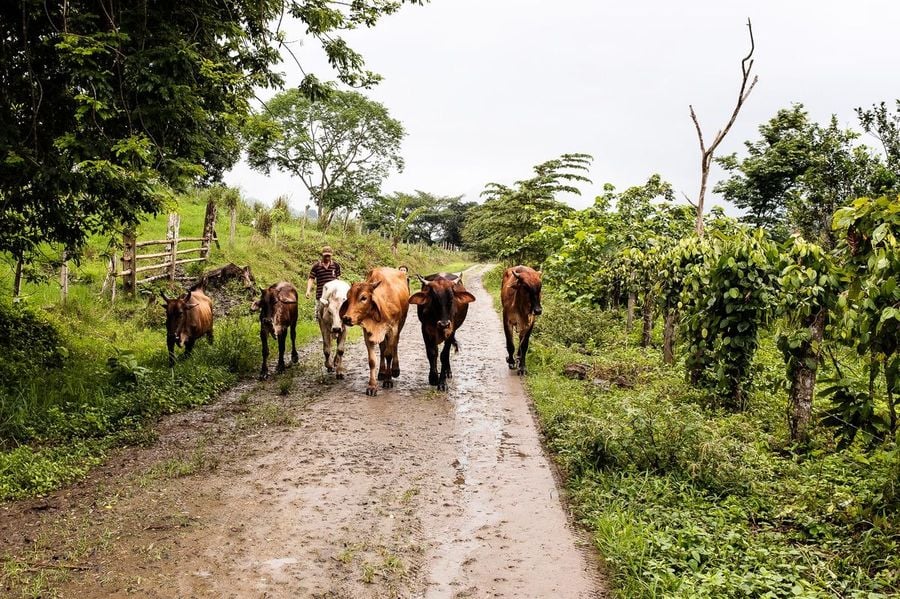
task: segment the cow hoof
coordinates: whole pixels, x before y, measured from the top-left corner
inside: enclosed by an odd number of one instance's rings
[[[509,363],[508,361],[508,368],[511,370],[513,370],[517,368],[516,364],[513,362]]]
[[[367,387],[366,391],[366,395],[369,396],[376,396],[377,394],[377,388],[375,387]]]
[[[336,375],[336,379],[339,380],[343,380],[345,377],[346,376],[342,373],[337,373]]]
[[[268,379],[269,375],[268,372],[264,372],[259,374],[259,380],[263,381],[267,379]]]
[[[386,378],[382,383],[382,387],[386,389],[389,389],[394,387],[394,383],[393,382],[390,378]]]
[[[292,352],[291,356],[291,360],[293,364],[297,364],[299,361],[299,356],[297,352]]]
[[[381,372],[379,372],[377,376],[377,380],[381,381],[385,380],[386,376],[385,373]]]
[[[330,366],[326,366],[326,369],[328,373],[332,373],[334,370],[334,368]]]
[[[429,374],[429,383],[432,387],[439,384],[439,378],[437,374]]]
[[[447,391],[447,386],[446,382],[439,382],[437,385],[437,390],[440,391]]]
[[[526,375],[527,371],[525,369],[521,368],[517,370],[517,372],[518,376],[522,376]]]
[[[445,376],[445,378],[449,379],[453,379],[452,372],[448,370]]]
[[[276,368],[276,374],[280,374],[284,372],[286,368],[284,364],[279,364]]]
[[[396,378],[399,377],[400,373],[400,369],[398,368],[393,368],[391,372],[392,377]]]

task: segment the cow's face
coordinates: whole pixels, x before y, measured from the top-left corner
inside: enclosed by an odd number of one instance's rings
[[[381,322],[381,313],[374,297],[374,291],[382,283],[379,281],[374,283],[361,282],[352,284],[347,294],[347,299],[343,303],[339,311],[339,315],[343,323],[349,326],[360,324],[364,320],[369,319]]]
[[[188,316],[191,309],[195,308],[197,304],[191,301],[191,292],[189,291],[183,296],[179,296],[175,298],[168,298],[162,291],[163,306],[166,312],[166,319],[167,337],[175,340],[176,344],[181,348],[189,339],[189,332],[187,324],[189,320]]]
[[[476,298],[453,280],[443,278],[430,281],[420,278],[423,285],[422,290],[412,295],[408,303],[428,307],[431,317],[435,319],[435,324],[449,336],[453,331],[452,329],[456,314],[461,305],[474,302]]]
[[[349,286],[342,282],[341,286],[330,283],[326,285],[322,296],[319,301],[323,304],[322,308],[324,321],[330,323],[331,327],[331,333],[336,337],[341,333],[343,329],[340,311],[347,299]]]
[[[542,314],[541,297],[541,273],[537,271],[525,271],[521,272],[512,271],[515,278],[514,286],[520,294],[524,294],[528,301],[530,306],[530,313],[537,316]]]
[[[251,305],[251,311],[258,311],[260,324],[261,328],[264,333],[276,338],[282,331],[284,327],[283,318],[285,310],[284,305],[297,303],[296,299],[292,297],[281,297],[275,285],[273,285],[266,289],[260,288],[260,297]]]

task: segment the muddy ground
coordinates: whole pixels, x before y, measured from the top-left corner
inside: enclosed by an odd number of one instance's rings
[[[111,597],[313,597],[317,598],[420,597],[605,597],[596,559],[585,540],[570,527],[549,460],[544,454],[521,381],[506,368],[502,327],[476,270],[464,278],[477,299],[458,335],[461,351],[452,357],[455,376],[444,394],[427,385],[427,363],[415,311],[411,310],[399,351],[402,373],[396,388],[366,398],[365,350],[360,343],[347,348],[348,379],[337,383],[323,371],[318,347],[308,348],[301,363],[279,380],[239,385],[210,406],[163,420],[156,429],[156,438],[145,447],[120,450],[85,481],[44,499],[0,505],[0,555],[5,557],[0,591],[10,596]]]

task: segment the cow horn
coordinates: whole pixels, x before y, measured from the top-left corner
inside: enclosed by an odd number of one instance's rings
[[[281,303],[288,304],[296,304],[298,300],[294,299],[285,299],[280,296],[278,296],[277,301]]]
[[[520,279],[521,277],[520,273],[519,273],[515,270],[513,270],[512,273],[517,279]]]
[[[191,290],[187,291],[184,297],[184,300],[185,302],[190,301],[191,297]]]
[[[422,276],[418,274],[416,274],[417,277],[421,284],[422,283],[424,285],[428,283],[428,280]]]
[[[383,281],[379,280],[371,284],[373,290],[377,288],[382,282]]]
[[[160,294],[163,300],[167,303],[169,302],[169,299],[165,294],[161,289]]]

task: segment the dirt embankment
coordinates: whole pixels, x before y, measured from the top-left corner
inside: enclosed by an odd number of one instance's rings
[[[165,597],[604,597],[595,559],[569,525],[519,379],[506,368],[502,329],[477,271],[466,274],[466,285],[478,298],[458,336],[462,350],[452,358],[455,377],[444,394],[427,386],[427,364],[415,312],[411,311],[399,350],[402,373],[396,387],[373,398],[365,397],[365,350],[359,343],[347,349],[348,379],[338,383],[321,374],[318,347],[309,349],[302,365],[294,370],[292,388],[282,397],[280,381],[243,385],[210,407],[163,421],[156,442],[144,449],[123,450],[88,480],[45,500],[0,506],[0,551],[7,556],[6,592],[16,594],[55,587],[59,596],[80,598],[120,596]]]

